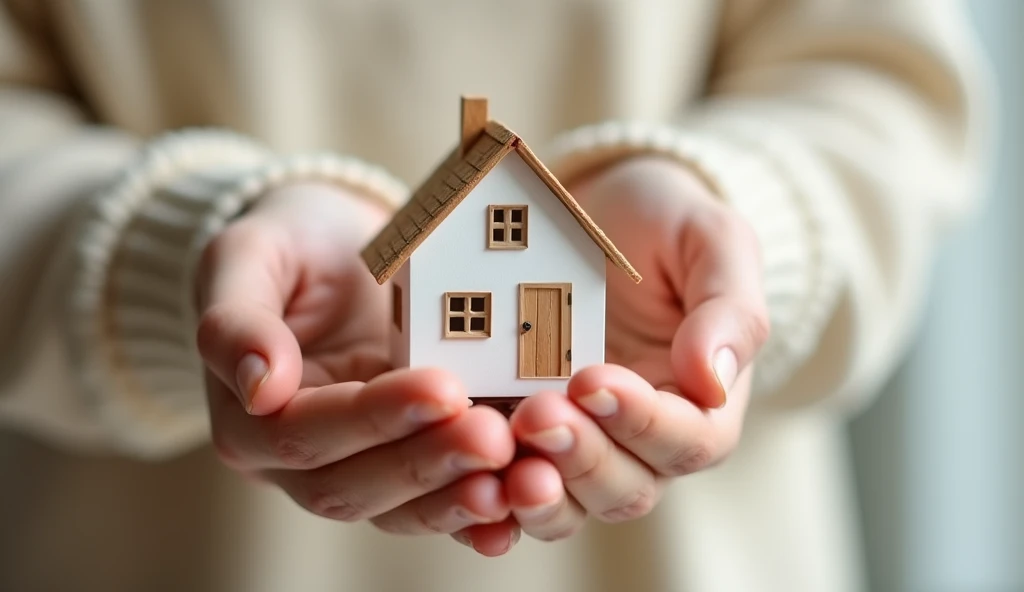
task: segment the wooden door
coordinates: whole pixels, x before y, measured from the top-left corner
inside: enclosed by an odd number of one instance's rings
[[[571,373],[571,283],[544,283],[540,284],[520,284],[520,319],[519,378],[558,378],[569,377]]]

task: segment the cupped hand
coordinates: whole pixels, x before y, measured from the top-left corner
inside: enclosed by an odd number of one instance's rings
[[[284,186],[265,196],[257,205],[217,236],[206,249],[196,280],[199,349],[207,368],[207,387],[214,443],[221,459],[232,468],[252,478],[277,484],[304,508],[325,517],[345,521],[368,519],[385,531],[411,534],[450,533],[470,525],[500,522],[510,514],[495,470],[507,465],[515,450],[507,420],[492,409],[469,407],[469,400],[459,380],[438,370],[390,370],[387,355],[389,297],[376,283],[359,258],[359,251],[386,220],[387,212],[365,199],[333,186],[312,183]]]
[[[738,443],[750,392],[752,361],[768,337],[768,322],[762,286],[759,246],[749,225],[686,167],[669,159],[642,157],[618,163],[571,188],[572,193],[645,278],[638,286],[617,269],[608,268],[607,364],[581,370],[569,382],[566,393],[542,393],[521,401],[510,420],[517,441],[532,453],[514,462],[504,474],[505,492],[514,517],[502,526],[545,540],[564,538],[579,530],[589,514],[607,523],[639,518],[653,509],[671,479],[713,466],[727,456]],[[477,547],[492,548],[504,535],[489,527],[472,526],[455,537]]]

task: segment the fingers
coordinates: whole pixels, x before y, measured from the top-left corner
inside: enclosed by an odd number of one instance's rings
[[[604,365],[584,369],[571,379],[567,389],[569,399],[590,416],[611,439],[660,475],[668,477],[685,475],[701,470],[722,460],[738,444],[744,413],[743,405],[732,404],[721,410],[706,411],[676,394],[655,389],[636,373],[618,366]]]
[[[754,357],[767,338],[768,331],[766,317],[761,313],[744,310],[743,305],[725,298],[718,298],[700,305],[681,324],[673,340],[671,352],[671,362],[676,382],[682,394],[696,403],[709,408],[719,408],[725,405],[731,395],[739,394],[745,398],[736,404],[745,405],[746,389],[735,389],[739,379],[748,380],[749,366]]]
[[[556,393],[546,392],[531,397],[520,403],[511,419],[512,430],[518,439],[544,455],[557,469],[567,490],[587,512],[605,521],[614,522],[631,519],[644,515],[652,509],[660,494],[660,487],[650,469],[632,455],[617,446],[595,422],[564,396]],[[536,508],[529,508],[536,513],[557,512],[557,508]],[[513,504],[517,516],[523,512]]]
[[[199,352],[210,371],[229,388],[246,412],[255,415],[265,415],[279,410],[294,394],[299,386],[302,375],[301,350],[294,336],[279,315],[251,303],[239,302],[214,305],[206,310],[201,318],[197,334]]]
[[[504,521],[496,524],[484,524],[474,525],[457,532],[452,535],[455,540],[472,548],[482,555],[489,557],[496,557],[504,554],[511,550],[520,539],[521,530],[513,518],[509,518]]]
[[[552,541],[566,538],[578,532],[586,521],[586,512],[577,501],[568,495],[557,467],[545,458],[531,457],[514,462],[505,473],[506,493],[509,505],[517,522],[528,535],[539,540]]]
[[[386,373],[365,384],[352,382],[302,391],[277,413],[266,417],[251,417],[231,401],[211,401],[211,408],[214,442],[223,460],[235,468],[248,471],[273,468],[307,470],[325,466],[377,446],[402,439],[433,424],[454,417],[468,409],[469,401],[461,383],[456,377],[437,369],[405,369]]]
[[[206,249],[197,279],[197,300],[201,317],[197,333],[199,352],[210,371],[231,389],[248,413],[263,415],[278,411],[297,390],[302,374],[301,351],[294,335],[282,319],[285,300],[294,287],[296,279],[280,262],[282,258],[265,232],[257,232],[251,225],[230,228],[216,238]]]
[[[685,316],[673,339],[671,358],[676,381],[684,395],[699,405],[714,409],[723,405],[739,376],[749,365],[769,336],[769,323],[761,282],[760,252],[754,232],[731,210],[723,206],[705,209],[692,220],[682,234],[678,267],[686,272],[674,274],[678,293],[682,294]]]
[[[276,483],[304,508],[318,515],[342,521],[355,521],[378,516],[416,498],[444,487],[470,474],[502,468],[510,462],[514,453],[514,443],[504,418],[491,408],[470,408],[455,418],[400,441],[376,447],[339,462],[309,471],[264,471],[264,476]]]
[[[476,473],[449,486],[411,501],[371,519],[372,523],[385,532],[410,535],[450,534],[477,524],[493,524],[505,520],[510,514],[499,477],[489,473]]]

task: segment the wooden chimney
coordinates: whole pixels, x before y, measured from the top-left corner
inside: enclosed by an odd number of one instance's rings
[[[460,154],[464,155],[484,130],[488,121],[488,101],[486,97],[462,96],[461,107]]]

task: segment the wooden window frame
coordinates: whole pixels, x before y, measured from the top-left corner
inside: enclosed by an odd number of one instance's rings
[[[491,337],[491,326],[492,292],[446,292],[443,301],[443,334],[446,339],[486,339]],[[465,318],[465,331],[450,331],[450,319],[459,317]],[[451,301],[456,298],[464,298],[466,301],[463,311],[451,311]],[[472,331],[470,327],[472,318],[484,318],[484,331]],[[484,311],[472,311],[472,298],[484,298]]]
[[[522,250],[528,248],[528,222],[529,218],[528,205],[490,205],[488,209],[487,226],[487,243],[489,249],[504,250]],[[501,229],[504,233],[505,241],[494,241],[493,234],[495,229]],[[520,241],[512,241],[510,232],[514,229],[521,229],[522,236]],[[512,222],[512,210],[522,210],[522,222]],[[494,216],[496,211],[503,211],[503,222],[495,222]]]
[[[403,309],[402,288],[397,284],[393,284],[392,293],[393,300],[392,305],[393,323],[400,334],[403,330]]]

